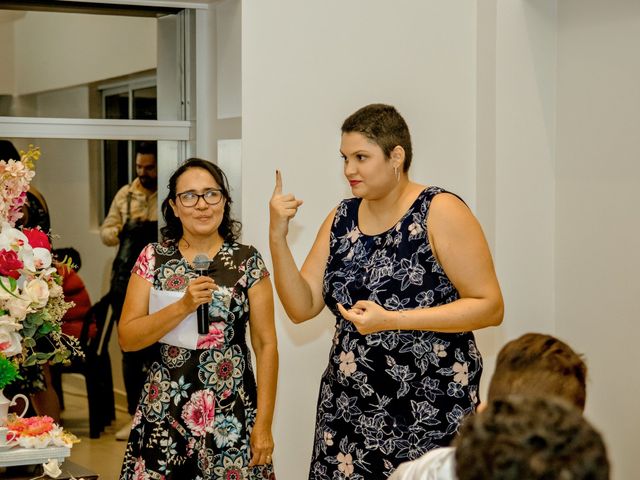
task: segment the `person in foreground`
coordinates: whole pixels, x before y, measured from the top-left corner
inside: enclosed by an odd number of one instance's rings
[[[556,397],[507,396],[494,401],[482,412],[464,422],[456,443],[456,472],[458,480],[608,480],[610,468],[605,445],[600,435],[589,423],[578,409]]]
[[[527,333],[503,346],[498,355],[495,370],[490,382],[488,393],[489,404],[496,399],[513,394],[533,396],[541,395],[558,397],[568,402],[581,411],[585,409],[587,368],[581,357],[566,343],[550,335],[535,333]],[[401,465],[388,480],[456,480],[455,469],[455,447],[442,447],[430,451],[418,459]],[[478,406],[478,411],[482,410],[486,404]]]
[[[392,105],[372,104],[357,111],[342,124],[341,154],[345,176],[355,197],[344,200],[327,216],[300,271],[287,244],[288,223],[302,203],[291,194],[282,194],[282,175],[276,171],[276,186],[270,202],[270,242],[276,289],[290,320],[299,323],[317,316],[326,304],[336,318],[336,330],[328,366],[322,378],[318,402],[315,435],[309,478],[315,480],[346,478],[350,480],[386,479],[399,463],[413,459],[436,447],[450,444],[462,417],[476,408],[482,364],[472,330],[502,323],[503,301],[487,244],[479,224],[467,206],[456,196],[439,187],[422,185],[409,180],[408,173],[412,158],[411,137],[405,121]]]
[[[272,287],[263,260],[256,249],[236,242],[240,225],[229,217],[231,200],[226,176],[216,165],[200,159],[188,159],[170,178],[168,195],[161,207],[167,225],[161,230],[165,242],[149,244],[140,255],[131,276],[118,330],[121,347],[126,351],[139,350],[160,341],[159,352],[151,366],[133,421],[120,478],[207,479],[212,478],[275,479],[271,457],[274,446],[271,430],[277,381],[278,357],[274,321]],[[199,305],[207,305],[208,333],[198,336],[195,321],[187,324],[185,335],[177,337],[175,328],[193,320]],[[253,376],[250,353],[244,339],[248,323],[257,366],[257,386]],[[198,255],[204,255],[211,260],[204,276],[199,274],[193,259]]]

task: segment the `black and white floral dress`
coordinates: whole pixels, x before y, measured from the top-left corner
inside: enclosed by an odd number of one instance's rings
[[[349,307],[359,300],[370,300],[392,311],[431,307],[452,302],[460,298],[457,291],[435,258],[426,231],[426,222],[432,197],[444,191],[436,186],[424,189],[407,212],[393,228],[376,236],[363,235],[358,226],[359,198],[345,199],[338,207],[330,235],[330,253],[325,272],[323,291],[326,304],[336,316],[336,330],[327,368],[322,377],[318,402],[314,446],[309,476],[310,480],[367,480],[386,479],[400,463],[417,458],[429,450],[450,443],[463,416],[473,411],[478,401],[478,389],[482,368],[482,361],[472,332],[449,334],[430,331],[387,331],[366,335],[360,335],[353,325],[340,316],[336,303]]]
[[[250,436],[256,415],[257,390],[245,337],[249,314],[248,290],[269,272],[256,248],[226,241],[211,263],[209,272],[220,288],[214,292],[209,308],[209,333],[198,337],[196,350],[159,343],[157,359],[152,364],[134,417],[120,478],[140,480],[154,479],[197,480],[211,479],[240,480],[275,479],[272,465],[261,465],[249,468],[250,452]],[[183,292],[191,279],[198,276],[174,245],[153,243],[144,248],[132,272],[153,283],[153,289]]]

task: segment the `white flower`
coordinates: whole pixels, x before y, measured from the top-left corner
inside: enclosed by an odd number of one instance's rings
[[[40,279],[33,279],[24,286],[23,293],[23,297],[30,302],[31,306],[35,308],[41,308],[46,306],[49,296],[49,289],[47,283]]]
[[[13,249],[13,246],[21,244],[23,249],[31,249],[31,247],[29,246],[27,237],[19,230],[13,227],[7,222],[3,222],[0,231],[0,250],[9,250]]]
[[[62,473],[61,469],[59,468],[59,464],[57,459],[49,459],[47,463],[43,464],[43,470],[44,474],[52,478],[58,478]]]
[[[4,354],[7,358],[22,353],[22,347],[21,343],[22,339],[21,335],[5,326],[0,325],[0,352]]]
[[[21,298],[11,297],[6,300],[5,308],[9,310],[10,316],[16,321],[21,322],[26,316],[28,312],[30,301]]]
[[[23,436],[19,437],[18,442],[21,447],[26,448],[44,448],[48,446],[51,442],[51,437],[47,434],[36,436]]]
[[[54,282],[53,285],[50,285],[49,290],[49,296],[52,298],[58,297],[62,295],[63,295],[63,287]]]

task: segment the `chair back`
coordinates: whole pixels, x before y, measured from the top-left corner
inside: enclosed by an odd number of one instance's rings
[[[91,306],[84,319],[79,341],[85,353],[100,356],[108,349],[108,344],[112,331],[114,319],[109,315],[110,301],[110,295],[107,293],[96,303]],[[96,327],[96,335],[90,339],[89,334],[90,325],[95,323]]]

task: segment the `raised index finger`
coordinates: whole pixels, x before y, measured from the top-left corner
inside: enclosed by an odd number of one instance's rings
[[[282,178],[280,170],[276,170],[276,179],[274,191],[274,195],[278,195],[282,193]]]

